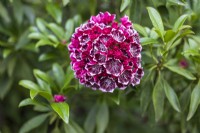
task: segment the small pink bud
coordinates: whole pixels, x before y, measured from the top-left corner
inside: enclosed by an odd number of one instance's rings
[[[56,103],[60,102],[64,102],[66,99],[66,97],[62,95],[54,95],[54,102],[58,102]]]
[[[188,60],[182,59],[179,61],[179,66],[183,68],[187,68],[189,65],[187,61]]]

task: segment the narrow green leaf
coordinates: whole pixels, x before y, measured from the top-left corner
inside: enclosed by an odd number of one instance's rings
[[[28,38],[35,39],[45,39],[46,37],[42,34],[38,32],[33,32],[29,34],[28,37]]]
[[[164,34],[164,28],[162,20],[160,15],[157,11],[156,9],[155,11],[155,9],[151,7],[147,7],[147,8],[149,15],[150,18],[153,25],[160,35],[161,38],[163,38]]]
[[[6,9],[0,1],[0,18],[1,16],[6,23],[10,23],[11,20]]]
[[[69,107],[67,103],[63,102],[61,103],[51,103],[51,106],[53,109],[60,117],[67,125],[69,121]]]
[[[49,83],[51,87],[56,88],[56,85],[55,84],[49,75],[45,73],[38,69],[34,69],[33,72],[34,72],[34,76],[48,83],[48,85]],[[48,91],[49,91],[49,90],[48,89]]]
[[[164,101],[165,97],[163,84],[161,79],[161,75],[159,75],[159,76],[153,90],[153,94],[152,96],[153,102],[155,113],[155,118],[156,122],[162,117],[164,108]]]
[[[182,112],[183,112],[187,109],[190,102],[191,90],[191,89],[189,86],[188,88],[184,88],[186,89],[181,93],[180,98],[180,104],[182,108]]]
[[[21,107],[29,105],[41,105],[39,103],[29,98],[28,98],[26,99],[25,99],[20,102],[18,107]]]
[[[144,37],[148,37],[148,35],[145,29],[145,28],[138,24],[133,24],[134,29],[144,36]]]
[[[48,45],[52,46],[57,47],[58,44],[54,43],[49,40],[45,39],[42,39],[36,43],[36,48],[41,46]]]
[[[142,85],[142,89],[143,87],[142,92],[140,98],[140,104],[142,112],[143,115],[146,111],[151,101],[152,91],[153,90],[149,87],[153,86],[149,83],[151,82],[146,82],[146,83]],[[146,79],[149,81],[150,79],[151,78]]]
[[[163,80],[165,93],[167,98],[172,106],[177,112],[181,112],[180,104],[177,96],[175,92],[167,82],[166,80]]]
[[[50,114],[41,114],[43,115],[39,115],[29,120],[24,124],[23,125],[20,129],[19,133],[26,133],[41,125],[47,118],[49,115]]]
[[[193,90],[191,95],[190,104],[189,112],[187,117],[187,121],[188,121],[192,118],[196,111],[200,103],[200,81],[199,79],[198,83]]]
[[[37,18],[36,20],[36,24],[39,30],[44,33],[48,33],[45,25],[48,24],[41,18]]]
[[[64,86],[62,87],[62,91],[63,91],[67,88],[69,88],[67,87],[71,84],[70,83],[74,77],[74,73],[71,68],[71,66],[69,66],[65,77]]]
[[[46,5],[46,9],[48,12],[53,18],[57,23],[61,23],[62,19],[62,13],[61,9],[59,5],[54,3],[55,4],[52,3],[50,3]]]
[[[175,66],[164,65],[164,66],[173,72],[177,73],[177,74],[181,75],[190,80],[195,80],[196,79],[192,74],[191,72],[190,72],[185,69]]]
[[[164,38],[165,42],[167,42],[171,41],[176,34],[173,30],[167,30],[165,33]]]
[[[59,43],[59,41],[56,37],[56,36],[50,34],[50,35],[47,36],[49,40],[50,40],[55,43]]]
[[[30,95],[31,99],[33,99],[37,96],[38,92],[39,91],[31,90],[30,91]]]
[[[199,53],[198,49],[188,49],[184,51],[181,53],[185,56],[191,56],[189,55],[194,56],[200,56],[200,51]]]
[[[60,39],[62,40],[64,37],[64,31],[61,27],[54,23],[50,23],[47,25],[50,30]]]
[[[130,0],[122,0],[122,2],[120,8],[120,12],[124,11],[127,6],[128,8],[129,3],[130,5]]]
[[[73,126],[77,133],[84,133],[83,129],[74,121],[72,121],[70,122],[72,126]]]
[[[65,133],[78,133],[74,127],[69,123],[67,124],[65,124],[64,127]]]
[[[61,89],[63,87],[65,79],[65,74],[62,68],[59,64],[55,63],[54,62],[53,66],[52,70],[53,68],[53,73],[55,77],[55,79]]]
[[[65,6],[71,1],[69,0],[62,0],[63,2],[63,6]]]
[[[150,44],[157,44],[158,42],[158,41],[152,38],[144,37],[145,38],[141,38],[140,41],[142,45],[142,46]]]
[[[96,115],[98,110],[97,105],[96,105],[94,106],[93,106],[91,110],[90,110],[84,123],[84,128],[86,132],[87,133],[93,133],[95,128]]]
[[[107,104],[104,102],[99,106],[99,107],[96,118],[97,129],[97,133],[104,133],[107,127],[109,120],[109,112]]]
[[[53,97],[51,93],[46,91],[40,91],[37,93],[46,99],[49,100],[49,101],[53,99]]]
[[[116,90],[112,93],[110,94],[108,94],[108,96],[112,101],[118,105],[120,104],[120,93],[121,95],[120,90]]]
[[[65,36],[66,40],[69,40],[73,32],[74,28],[74,23],[73,19],[68,19],[68,20],[65,24],[65,28],[66,32]]]
[[[22,80],[19,82],[19,86],[20,85],[28,89],[36,91],[40,91],[41,90],[39,86],[33,82],[28,80]]]
[[[175,32],[179,30],[184,23],[188,17],[188,16],[189,15],[185,14],[181,16],[180,16],[175,23],[173,28],[173,32],[174,30]]]
[[[53,59],[54,59],[58,56],[54,53],[44,53],[40,55],[39,58],[40,63],[41,61],[45,61]]]

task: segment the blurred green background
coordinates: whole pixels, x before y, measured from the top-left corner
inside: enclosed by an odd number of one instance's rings
[[[112,133],[200,133],[200,115],[198,107],[200,100],[200,86],[197,85],[196,94],[192,93],[200,76],[200,62],[199,58],[200,38],[200,0],[0,0],[0,133],[32,132],[35,133],[49,132],[53,133],[66,132],[73,133],[88,132],[100,132],[98,128],[106,128],[101,132]],[[100,92],[96,92],[82,86],[74,78],[70,66],[69,54],[67,48],[70,38],[76,27],[88,20],[90,16],[107,11],[116,15],[117,20],[126,14],[134,24],[135,28],[139,33],[142,39],[141,42],[143,46],[142,62],[145,72],[145,76],[139,86],[135,87],[128,87],[124,92],[118,91],[113,94],[103,94]],[[57,69],[61,70],[69,83],[63,90],[62,94],[67,96],[67,102],[70,107],[70,121],[71,125],[62,127],[64,123],[60,120],[56,121],[54,120],[49,124],[53,116],[46,119],[40,124],[33,126],[27,125],[23,126],[28,120],[32,118],[48,111],[36,106],[29,106],[18,108],[20,101],[29,97],[29,92],[19,85],[19,81],[24,79],[36,82],[37,79],[33,70],[38,70],[44,72],[52,77],[54,82],[58,83],[56,75]],[[172,107],[169,102],[165,102],[160,111],[162,116],[158,121],[155,121],[154,102],[152,94],[155,89],[156,79],[159,70],[163,71],[165,79],[173,88],[178,97],[181,107],[181,112],[176,112]],[[174,74],[166,69],[159,65],[160,54],[162,50],[159,45],[167,43],[174,39],[175,35],[179,35],[176,43],[173,49],[168,53],[167,62],[177,66],[181,59],[185,59],[189,65],[183,73],[177,70],[170,70],[181,75]],[[109,121],[107,125],[103,126],[95,126],[96,119],[88,118],[89,114],[96,117],[97,106],[101,103],[102,97],[106,97],[107,101],[106,106],[109,110]],[[155,25],[151,21],[146,7],[153,7],[159,12],[166,30],[164,42],[157,34]],[[183,15],[187,15],[181,24],[179,31],[175,32],[171,30],[178,18]],[[186,121],[187,115],[191,105],[190,98],[195,107],[191,111],[196,113],[190,121]],[[151,73],[152,65],[159,69]],[[51,88],[54,94],[59,92],[55,88]],[[104,123],[108,119],[103,117],[101,123]],[[154,56],[158,62],[153,63]],[[30,105],[30,103],[22,104],[20,106]],[[115,104],[116,101],[121,101],[119,105]],[[196,80],[190,80],[194,75]],[[29,126],[31,129],[25,128],[25,126]],[[185,22],[185,27],[181,25]],[[192,74],[185,72],[187,70]],[[150,72],[150,77],[147,76]]]

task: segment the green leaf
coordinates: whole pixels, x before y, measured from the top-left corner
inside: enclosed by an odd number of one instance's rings
[[[120,90],[116,90],[112,93],[110,94],[108,94],[108,96],[112,101],[118,105],[120,104],[120,93],[121,95]]]
[[[38,85],[31,81],[27,80],[22,80],[19,82],[19,86],[20,85],[28,89],[36,91],[40,91],[41,89]]]
[[[45,39],[46,37],[42,34],[38,32],[33,32],[29,34],[28,37],[28,38],[35,39]]]
[[[70,120],[69,124],[65,124],[64,129],[65,129],[65,133],[84,133],[83,129],[75,122],[71,120]],[[88,132],[87,131],[87,133],[88,133]]]
[[[185,6],[187,5],[179,0],[169,0],[167,1],[169,5],[181,6]]]
[[[40,55],[39,58],[40,63],[41,61],[45,61],[49,60],[54,59],[58,56],[57,55],[53,53],[44,53]]]
[[[55,79],[61,89],[63,87],[65,79],[65,74],[62,68],[59,64],[55,63],[53,65],[52,71],[53,69],[53,73],[55,77]]]
[[[67,103],[63,102],[61,103],[51,103],[51,106],[53,109],[60,117],[67,125],[69,121],[69,107]]]
[[[6,23],[10,23],[10,21],[11,21],[7,11],[5,7],[3,6],[1,2],[0,3],[0,15]]]
[[[55,84],[49,75],[45,73],[38,69],[34,69],[33,72],[34,72],[34,76],[44,81],[49,84],[51,85],[49,86],[53,86],[51,87],[56,88],[56,85]],[[47,91],[49,91],[48,89]]]
[[[163,81],[162,83],[161,75],[159,75],[159,76],[153,90],[153,94],[152,96],[153,102],[155,113],[155,118],[156,122],[162,117],[164,108],[164,101],[165,97],[164,90]]]
[[[180,103],[182,108],[182,112],[184,112],[187,108],[189,104],[190,101],[191,91],[190,87],[186,88],[185,89],[180,96]]]
[[[42,39],[36,43],[36,48],[42,46],[46,45],[50,45],[56,47],[58,46],[58,43],[54,43],[49,40],[45,39]]]
[[[36,21],[37,26],[41,32],[44,32],[42,33],[48,34],[45,24],[46,26],[47,22],[46,22],[41,18],[37,18]]]
[[[74,127],[70,124],[65,124],[64,127],[65,133],[78,133]]]
[[[141,38],[140,41],[143,47],[144,46],[150,44],[157,44],[158,42],[158,41],[152,38],[144,37],[145,38]]]
[[[175,92],[167,82],[166,80],[163,80],[165,93],[167,98],[172,106],[177,112],[181,112],[180,104],[177,96]]]
[[[200,56],[200,52],[199,54],[198,49],[188,49],[184,51],[181,53],[185,56],[191,56],[189,55],[194,56]]]
[[[23,7],[24,8],[21,1],[18,1],[14,0],[13,3],[14,7],[13,5],[13,10],[14,16],[16,21],[14,22],[18,22],[16,23],[20,25],[22,23],[23,19],[24,12],[23,9],[24,11]]]
[[[180,30],[181,27],[184,23],[188,17],[188,16],[189,15],[185,14],[181,16],[180,16],[175,23],[173,29],[173,31],[178,32],[176,31]]]
[[[149,15],[150,18],[153,25],[158,32],[161,38],[163,39],[164,33],[164,28],[162,20],[160,15],[157,11],[156,9],[155,11],[155,9],[151,7],[147,7],[147,8]]]
[[[20,102],[18,107],[21,107],[29,105],[41,105],[39,103],[34,100],[33,100],[29,98],[28,98],[26,99],[25,99]]]
[[[142,85],[143,86],[142,89],[143,87],[142,92],[140,98],[140,104],[142,112],[143,115],[146,111],[151,101],[152,89],[150,88],[151,86],[150,82],[148,82]],[[150,79],[151,78],[147,79],[150,80]],[[152,74],[151,72],[150,74]]]
[[[187,121],[188,121],[192,118],[198,107],[200,103],[200,81],[199,79],[198,83],[193,90],[191,95],[190,104],[189,112],[187,117]]]
[[[130,5],[130,0],[122,0],[122,2],[120,8],[120,12],[124,11],[127,6],[128,8],[129,3]]]
[[[99,107],[96,118],[97,129],[97,133],[104,133],[107,127],[109,120],[109,112],[107,104],[104,102],[100,104]]]
[[[59,43],[59,41],[56,37],[56,36],[50,34],[50,35],[47,36],[49,40],[50,40],[55,43]]]
[[[64,37],[64,31],[61,27],[54,23],[50,23],[47,25],[50,30],[60,39],[62,40]]]
[[[31,99],[33,99],[37,96],[38,92],[39,91],[31,90],[30,91],[30,95]]]
[[[165,43],[166,42],[167,42],[171,41],[176,34],[173,30],[167,30],[164,36]]]
[[[56,4],[51,3],[47,5],[46,8],[46,9],[48,12],[54,19],[57,23],[61,23],[62,19],[62,12],[60,7]],[[65,1],[66,3],[66,0]]]
[[[170,66],[165,64],[164,66],[173,72],[177,73],[177,74],[181,75],[190,80],[195,80],[196,78],[192,75],[193,74],[185,69],[175,66]]]
[[[71,68],[71,66],[69,66],[67,70],[67,72],[65,78],[64,85],[61,90],[63,91],[68,88],[68,87],[70,84],[70,83],[74,77],[74,73]]]
[[[49,101],[53,99],[53,97],[51,93],[46,91],[40,91],[37,93],[46,99],[49,100]]]
[[[65,6],[71,1],[69,0],[62,0],[63,2],[63,6]]]
[[[47,118],[49,115],[50,114],[41,114],[43,115],[39,115],[29,120],[24,124],[23,125],[20,129],[19,133],[26,133],[41,125]]]
[[[133,24],[134,29],[144,36],[145,37],[149,36],[148,35],[145,29],[145,28],[138,24]]]
[[[66,40],[69,40],[73,32],[74,28],[74,23],[73,19],[67,19],[69,20],[65,23],[66,37],[65,36]]]
[[[71,123],[71,124],[77,132],[78,133],[84,133],[83,129],[74,121],[69,122]]]
[[[92,110],[91,108],[84,123],[84,128],[86,132],[87,133],[93,133],[95,128],[95,123],[96,125],[95,120],[96,122],[96,115],[98,110],[97,106],[98,107],[97,105],[93,106]]]

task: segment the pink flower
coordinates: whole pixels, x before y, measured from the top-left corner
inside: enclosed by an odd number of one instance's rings
[[[179,62],[179,66],[183,68],[187,68],[189,65],[186,59],[181,59]]]
[[[98,89],[104,92],[113,92],[115,88],[125,89],[127,86],[132,84],[134,86],[140,83],[140,79],[141,79],[144,73],[141,64],[141,52],[142,48],[140,44],[139,37],[137,31],[133,29],[131,22],[127,16],[121,17],[121,23],[115,22],[115,14],[111,14],[108,12],[100,13],[96,16],[92,16],[88,22],[82,25],[76,29],[74,34],[72,35],[71,42],[68,47],[70,54],[71,64],[73,69],[75,73],[75,77],[79,79],[80,83],[92,88],[92,89],[96,90]]]
[[[54,95],[54,102],[58,102],[56,103],[60,102],[64,102],[66,99],[66,97],[62,95]]]

